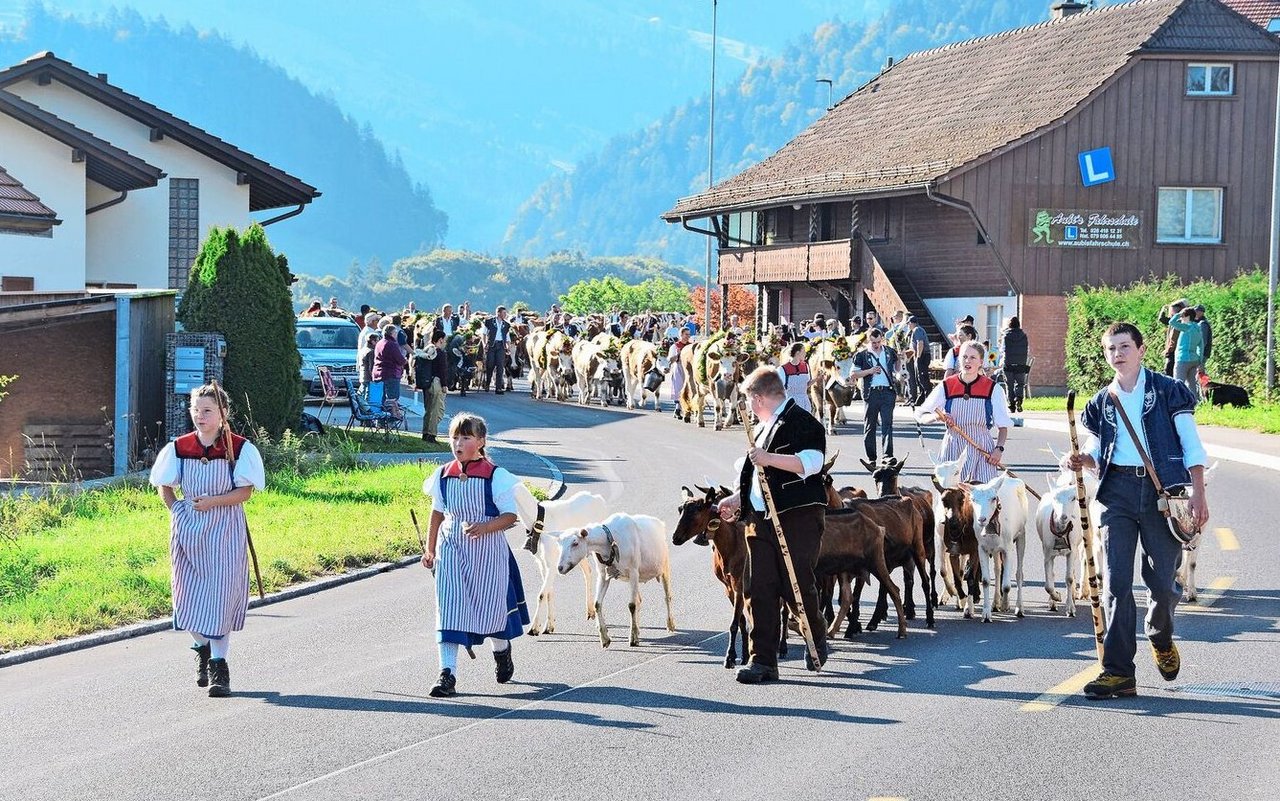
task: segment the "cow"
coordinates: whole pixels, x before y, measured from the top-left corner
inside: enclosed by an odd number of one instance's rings
[[[582,490],[567,498],[540,503],[523,483],[517,483],[515,491],[518,519],[528,534],[525,548],[533,553],[540,572],[541,586],[528,633],[533,636],[545,633],[554,633],[556,625],[553,597],[556,570],[561,554],[557,532],[570,528],[582,526],[605,518],[608,514],[606,503],[603,497]],[[595,609],[592,600],[592,572],[589,564],[583,564],[583,570],[587,620],[595,617]]]
[[[550,396],[550,387],[543,384],[548,371],[548,357],[546,345],[550,334],[546,329],[537,329],[532,331],[523,339],[522,346],[526,354],[530,369],[529,376],[531,395],[535,400]]]
[[[842,423],[847,422],[844,409],[853,402],[854,389],[845,382],[853,366],[853,354],[848,337],[838,337],[818,342],[809,358],[809,364],[812,378],[808,391],[814,414],[823,423],[829,436],[834,436],[837,415]]]
[[[671,604],[670,562],[663,521],[652,516],[615,513],[604,520],[589,526],[568,530],[560,533],[561,556],[558,567],[560,574],[566,574],[589,554],[594,554],[599,563],[596,577],[595,612],[602,646],[606,648],[611,644],[603,611],[603,602],[612,578],[626,578],[632,588],[629,606],[631,617],[630,646],[639,647],[638,609],[641,601],[638,584],[656,579],[662,583],[666,603],[668,631],[676,631]]]
[[[669,359],[659,351],[658,346],[644,340],[634,339],[622,345],[620,356],[626,382],[626,405],[629,410],[644,405],[645,393],[653,395],[654,411],[661,411],[659,391],[664,378],[669,369]]]
[[[548,396],[553,393],[558,400],[565,401],[569,399],[570,391],[576,380],[572,356],[574,340],[563,332],[555,331],[548,335],[546,347],[547,365],[544,381],[548,387]]]
[[[973,507],[974,527],[978,540],[983,590],[983,622],[990,622],[993,605],[1001,611],[1009,611],[1008,600],[1011,571],[1010,559],[1016,549],[1016,575],[1018,587],[1014,612],[1017,618],[1023,617],[1022,602],[1023,568],[1029,518],[1026,486],[1023,481],[1006,474],[970,488],[970,499]],[[993,598],[998,587],[998,600]]]
[[[733,374],[736,363],[736,354],[730,349],[726,336],[723,332],[693,346],[690,362],[691,372],[687,373],[682,398],[687,414],[697,414],[699,427],[706,427],[702,413],[709,397],[714,403],[714,428],[718,431],[724,427],[722,404],[717,400],[716,391],[717,381]],[[682,366],[684,361],[682,352]]]

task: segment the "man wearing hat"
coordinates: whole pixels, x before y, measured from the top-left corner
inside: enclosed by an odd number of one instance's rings
[[[1171,327],[1167,329],[1165,345],[1163,353],[1165,361],[1164,368],[1165,375],[1174,376],[1175,355],[1180,332],[1175,328]],[[1172,303],[1167,309],[1162,308],[1159,320],[1161,324],[1167,326],[1170,318],[1176,316],[1190,304],[1186,298],[1180,298]]]

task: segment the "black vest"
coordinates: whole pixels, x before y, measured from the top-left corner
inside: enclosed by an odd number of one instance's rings
[[[789,400],[764,448],[767,452],[791,455],[796,455],[805,450],[817,450],[825,454],[825,431],[818,419]],[[795,473],[766,466],[765,476],[778,513],[807,506],[826,505],[826,492],[821,474],[802,479]],[[739,489],[744,509],[750,507],[751,502],[749,497],[752,474],[756,467],[746,459],[740,476]]]

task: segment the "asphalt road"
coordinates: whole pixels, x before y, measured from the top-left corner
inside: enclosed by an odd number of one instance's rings
[[[1002,615],[987,625],[941,609],[933,632],[912,620],[907,640],[894,640],[891,625],[838,647],[822,674],[806,673],[798,657],[784,664],[781,683],[743,687],[722,666],[730,607],[709,569],[710,551],[690,544],[672,549],[677,633],[665,631],[660,587],[643,585],[642,646],[626,646],[626,591],[615,585],[606,604],[615,644],[605,651],[583,614],[582,583],[576,574],[559,579],[557,634],[515,641],[515,681],[497,686],[487,646],[460,666],[458,698],[440,701],[426,696],[436,673],[431,577],[417,566],[253,611],[231,652],[234,698],[210,699],[195,687],[185,635],[171,631],[0,669],[0,799],[345,799],[350,798],[609,799],[698,797],[810,798],[1276,798],[1280,768],[1273,752],[1280,704],[1280,566],[1273,536],[1280,473],[1222,461],[1211,484],[1213,518],[1200,555],[1201,603],[1180,607],[1177,623],[1183,675],[1167,684],[1140,650],[1137,699],[1088,703],[1077,691],[1096,670],[1088,608],[1073,619],[1047,610],[1038,543],[1028,543],[1024,620]],[[682,484],[731,481],[730,463],[745,447],[741,428],[720,432],[683,425],[664,414],[531,401],[519,395],[449,398],[450,413],[468,407],[487,416],[493,437],[556,462],[570,490],[599,491],[614,510],[655,514],[673,524]],[[1065,435],[1022,428],[1011,431],[1007,462],[1038,487]],[[841,427],[836,481],[871,488],[855,457],[862,455],[857,424]],[[927,460],[911,426],[898,424],[897,450],[911,460],[903,478],[925,483]],[[517,550],[528,594],[536,594],[534,561]],[[260,533],[258,548],[269,551],[269,532]]]

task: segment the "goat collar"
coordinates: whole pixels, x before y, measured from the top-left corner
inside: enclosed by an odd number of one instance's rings
[[[542,503],[538,503],[536,519],[524,546],[526,550],[536,555],[539,545],[541,535],[545,527],[545,507]]]
[[[615,538],[608,526],[602,523],[600,525],[604,532],[606,537],[606,541],[609,549],[607,558],[598,553],[595,554],[598,561],[603,565],[607,567],[613,567],[616,563],[620,555]]]

